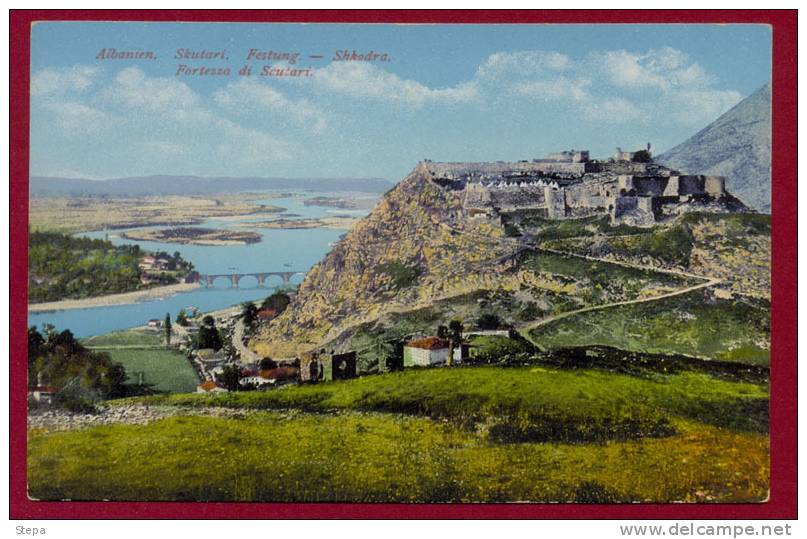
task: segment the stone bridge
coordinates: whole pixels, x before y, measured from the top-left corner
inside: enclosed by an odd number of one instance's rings
[[[284,284],[289,283],[292,277],[296,275],[305,275],[305,272],[295,271],[282,271],[280,272],[235,273],[209,274],[200,274],[198,280],[199,283],[207,287],[213,287],[214,281],[219,278],[223,277],[229,279],[233,288],[237,288],[241,279],[245,277],[253,277],[257,279],[259,288],[264,286],[268,277],[275,276],[281,277]]]

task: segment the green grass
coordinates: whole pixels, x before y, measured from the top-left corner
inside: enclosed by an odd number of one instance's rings
[[[646,229],[623,224],[611,226],[609,216],[602,216],[574,219],[555,220],[537,216],[529,216],[522,220],[522,226],[528,228],[538,240],[550,240],[592,235],[596,234],[617,235],[640,233],[645,233]]]
[[[597,304],[616,299],[631,299],[637,297],[643,289],[650,287],[683,288],[697,281],[688,278],[647,269],[632,268],[617,264],[599,261],[593,261],[574,256],[557,254],[546,251],[535,251],[524,255],[520,268],[537,272],[550,273],[562,279],[572,279],[585,284],[584,300],[588,304]]]
[[[206,501],[368,502],[666,502],[683,501],[760,502],[767,496],[769,467],[766,436],[740,434],[687,422],[675,423],[680,435],[664,438],[596,444],[491,444],[477,434],[429,419],[386,414],[341,413],[334,416],[269,412],[254,412],[241,419],[192,416],[171,417],[145,426],[117,425],[54,433],[29,432],[28,478],[30,496],[43,500]]]
[[[88,347],[95,348],[113,348],[119,346],[159,347],[164,345],[164,331],[136,328],[102,334],[104,335],[93,336],[82,340],[82,344]]]
[[[386,412],[445,419],[473,429],[483,422],[494,429],[495,439],[588,441],[666,435],[673,420],[684,419],[745,431],[768,432],[768,385],[725,381],[704,374],[688,372],[675,375],[643,378],[595,370],[564,370],[547,367],[464,367],[449,369],[411,369],[401,372],[323,384],[288,387],[280,390],[209,395],[170,395],[139,398],[135,402],[203,407],[218,406],[264,409],[296,409],[309,412],[328,412],[343,410]],[[117,403],[133,402],[128,398]]]
[[[162,349],[99,349],[98,351],[109,353],[113,361],[121,363],[127,372],[127,384],[137,384],[139,380],[139,372],[144,372],[144,383],[154,390],[162,392],[179,393],[194,392],[199,381],[195,371],[185,356],[174,351]]]
[[[530,331],[529,336],[536,345],[545,350],[591,345],[611,346],[626,350],[657,353],[675,353],[703,358],[742,362],[759,365],[770,365],[770,349],[759,344],[770,342],[770,304],[763,300],[723,300],[710,298],[707,292],[694,292],[683,296],[583,313],[541,326]]]
[[[239,417],[203,417],[187,412],[146,425],[111,425],[64,432],[29,431],[28,477],[30,494],[38,499],[347,502],[586,502],[761,501],[767,496],[769,476],[767,425],[768,387],[764,384],[736,383],[692,373],[642,378],[588,369],[470,367],[449,369],[418,369],[352,380],[271,390],[211,395],[167,395],[112,401],[111,405],[137,402],[151,405],[226,406],[244,410]]]

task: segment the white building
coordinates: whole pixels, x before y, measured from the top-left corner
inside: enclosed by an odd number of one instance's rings
[[[427,337],[425,338],[411,341],[404,346],[404,366],[428,366],[447,363],[449,355],[449,341],[436,337]]]

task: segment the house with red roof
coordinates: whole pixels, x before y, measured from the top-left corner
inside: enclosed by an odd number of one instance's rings
[[[449,355],[449,341],[435,336],[431,336],[411,341],[405,344],[403,357],[404,359],[404,367],[419,366],[428,366],[447,363]]]
[[[197,386],[197,393],[208,393],[227,392],[228,390],[215,382],[211,380],[206,380]]]

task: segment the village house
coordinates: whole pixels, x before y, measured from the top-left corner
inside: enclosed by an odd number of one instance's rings
[[[197,386],[196,393],[213,393],[228,392],[228,390],[215,382],[211,380],[206,380]]]
[[[434,336],[429,336],[408,342],[404,345],[403,352],[403,367],[416,366],[428,366],[448,363],[450,341]],[[454,347],[452,357],[454,363],[460,363],[470,356],[470,346],[466,343],[461,343]]]
[[[147,324],[148,327],[156,329],[161,327],[163,322],[159,319],[150,319]]]
[[[428,366],[447,363],[449,355],[449,341],[435,336],[431,336],[411,341],[405,344],[403,357],[404,359],[404,367],[419,366]]]
[[[227,360],[223,350],[216,351],[210,348],[197,349],[195,353],[197,360],[198,360],[207,366],[215,366]]]
[[[48,405],[52,404],[58,389],[54,387],[38,385],[38,386],[29,391],[29,396],[36,402],[40,404]]]
[[[156,261],[155,257],[150,255],[145,255],[141,260],[138,265],[141,270],[149,270],[153,269]]]

